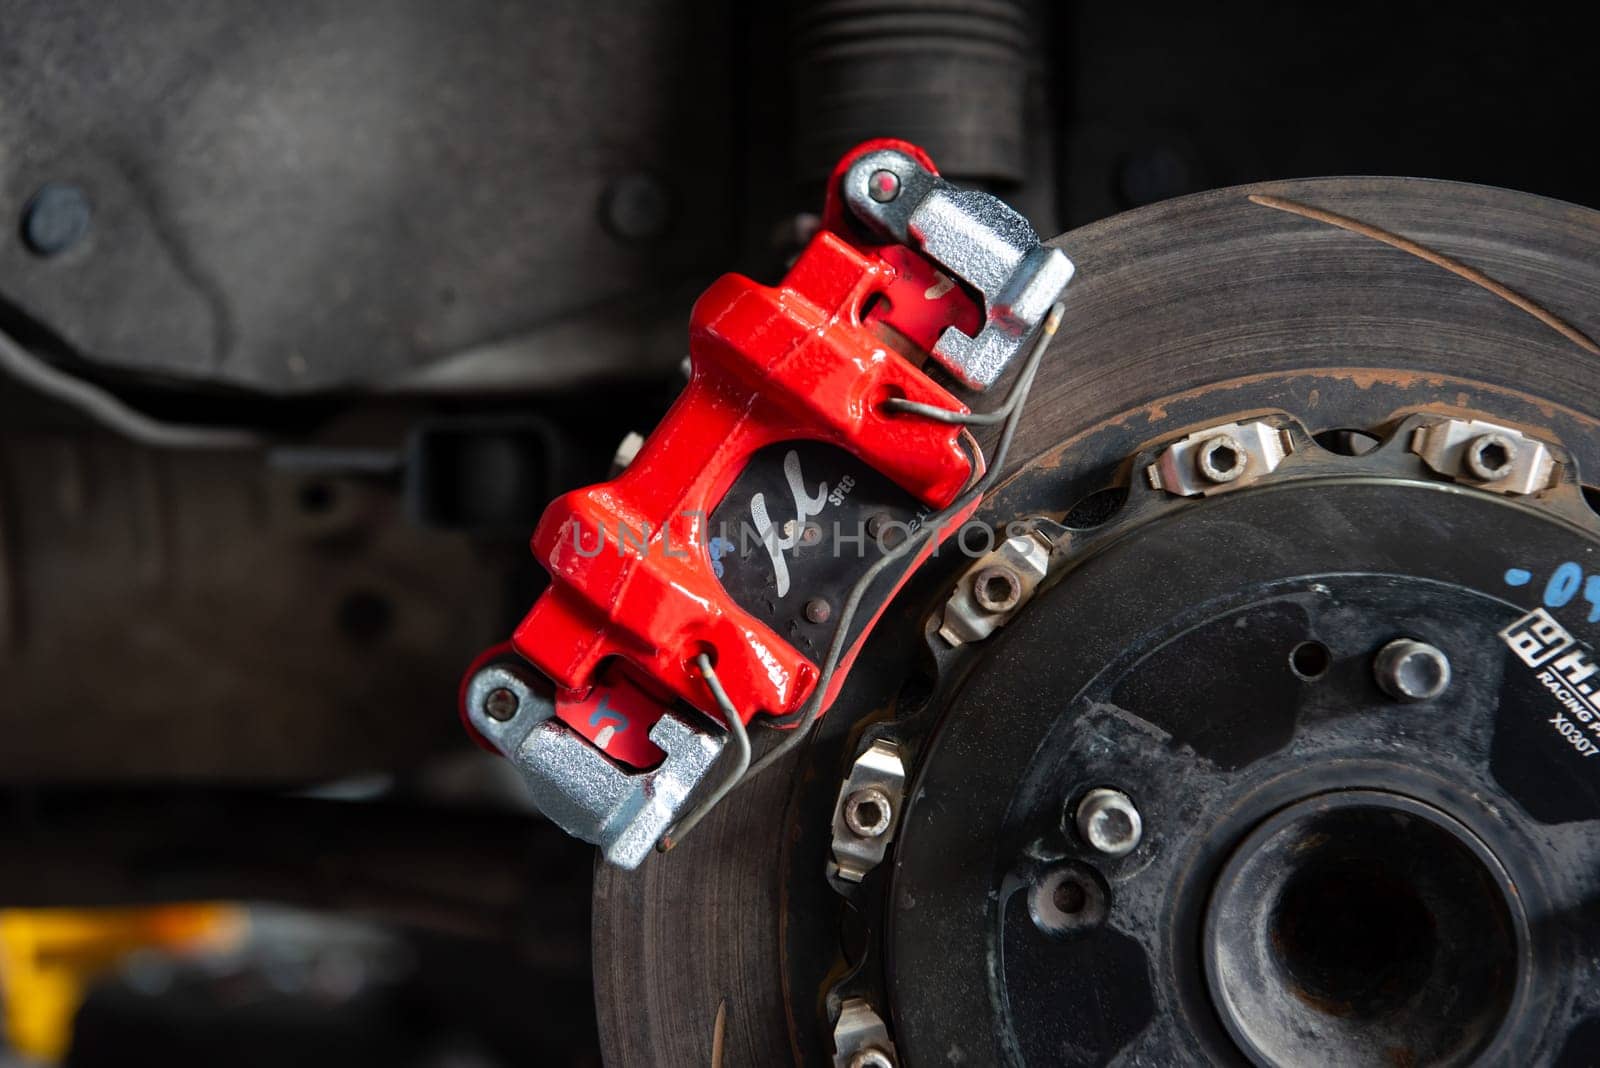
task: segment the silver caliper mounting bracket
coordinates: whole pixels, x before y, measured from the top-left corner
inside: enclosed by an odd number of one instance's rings
[[[957,187],[927,169],[908,154],[888,148],[864,154],[850,166],[843,180],[842,197],[853,214],[874,233],[917,250],[983,296],[984,322],[974,338],[950,326],[941,334],[931,355],[966,386],[981,391],[992,386],[1021,351],[1026,338],[1040,324],[1074,274],[1074,266],[1062,251],[1044,246],[1025,218],[990,194]]]
[[[715,762],[726,742],[726,735],[694,727],[669,710],[651,729],[649,739],[666,754],[661,763],[648,771],[628,771],[554,717],[554,705],[547,688],[534,684],[535,671],[496,661],[475,672],[468,684],[465,708],[474,729],[517,768],[540,812],[571,835],[598,845],[608,862],[627,869],[637,868],[683,811],[690,794]]]

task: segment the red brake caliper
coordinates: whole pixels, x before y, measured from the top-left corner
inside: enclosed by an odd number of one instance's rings
[[[634,867],[672,824],[726,742],[729,708],[742,720],[812,718],[831,703],[872,623],[898,588],[980,502],[961,496],[981,473],[982,456],[959,425],[890,409],[909,400],[955,414],[968,409],[916,365],[929,354],[970,387],[985,388],[1004,370],[1072,274],[1064,255],[1042,247],[1025,221],[993,198],[947,185],[920,150],[903,142],[876,141],[850,152],[831,180],[823,226],[776,288],[729,274],[706,291],[690,315],[691,382],[624,471],[613,480],[565,494],[547,507],[532,540],[552,582],[505,646],[479,659],[463,685],[463,718],[479,736],[518,765],[542,810],[571,833],[600,844],[612,862]],[[917,541],[871,581],[861,578],[899,539]],[[960,497],[963,504],[926,537],[914,532]],[[699,664],[706,656],[728,700],[718,702]],[[830,676],[821,677],[836,638],[842,651]]]

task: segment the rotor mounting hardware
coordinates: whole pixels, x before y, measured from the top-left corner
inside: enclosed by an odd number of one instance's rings
[[[1556,481],[1559,465],[1552,451],[1546,444],[1515,429],[1479,420],[1450,419],[1419,426],[1413,433],[1409,447],[1434,472],[1485,490],[1514,495],[1528,495],[1548,488]]]
[[[840,788],[832,823],[832,855],[828,873],[846,882],[858,883],[884,859],[893,836],[903,799],[906,771],[898,744],[886,739],[877,739],[853,763],[851,773]]]
[[[957,584],[944,605],[939,635],[953,647],[984,639],[1014,616],[1030,600],[1049,569],[1051,545],[1047,535],[1041,529],[1009,538],[996,549],[979,560]]]
[[[1168,446],[1145,472],[1152,488],[1179,496],[1204,496],[1243,487],[1271,474],[1294,449],[1293,439],[1288,431],[1259,420],[1246,423],[1232,423],[1199,430]]]
[[[897,1061],[895,1048],[883,1019],[864,998],[844,998],[833,1033],[834,1053],[833,1061],[835,1068],[895,1068]]]

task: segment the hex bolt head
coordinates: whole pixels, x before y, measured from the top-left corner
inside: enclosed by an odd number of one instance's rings
[[[844,809],[844,822],[851,832],[862,838],[875,838],[881,836],[889,829],[893,815],[892,802],[886,792],[877,787],[869,786],[855,791],[847,798]]]
[[[1417,640],[1402,638],[1389,642],[1378,653],[1374,661],[1374,673],[1380,689],[1398,701],[1411,702],[1431,700],[1444,693],[1451,681],[1451,667],[1447,656],[1438,648]]]
[[[505,722],[514,718],[520,707],[520,701],[516,693],[507,688],[502,687],[489,692],[484,701],[484,712],[492,719],[498,722]]]
[[[1214,483],[1227,483],[1238,479],[1245,471],[1249,461],[1248,454],[1236,438],[1229,434],[1218,434],[1202,442],[1195,454],[1197,468],[1202,477]]]
[[[868,179],[868,195],[874,201],[880,203],[887,203],[896,199],[901,191],[901,182],[899,176],[887,169],[880,169],[873,172]]]
[[[1017,606],[1022,596],[1021,580],[1014,570],[1006,566],[994,565],[982,569],[974,576],[972,588],[974,599],[980,608],[988,612],[997,613],[1009,611]]]
[[[895,1068],[895,1062],[887,1053],[876,1047],[868,1047],[858,1051],[853,1055],[848,1063],[848,1068]]]
[[[1487,433],[1478,436],[1468,443],[1464,453],[1466,465],[1472,477],[1485,482],[1496,481],[1507,477],[1513,472],[1517,453],[1516,443],[1506,435],[1498,433]]]
[[[1089,791],[1079,803],[1074,818],[1081,838],[1097,852],[1108,857],[1120,857],[1132,852],[1142,840],[1142,817],[1130,798],[1120,791],[1109,788],[1097,788]]]
[[[807,621],[813,624],[825,624],[831,617],[831,607],[828,601],[822,598],[812,598],[805,603],[804,610],[804,615]]]
[[[48,183],[37,190],[24,206],[21,221],[21,235],[27,248],[37,256],[48,257],[62,253],[83,239],[89,232],[92,220],[92,207],[86,192],[78,186],[65,183]]]

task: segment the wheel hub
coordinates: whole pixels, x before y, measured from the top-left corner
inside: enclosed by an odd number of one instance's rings
[[[911,789],[884,918],[894,1021],[908,1063],[931,1063],[955,1050],[982,1057],[971,1036],[997,1034],[1017,1062],[1098,1064],[1135,1053],[1152,1062],[1461,1064],[1566,1041],[1565,1021],[1600,1008],[1573,970],[1600,947],[1584,910],[1600,889],[1600,843],[1575,830],[1600,817],[1600,772],[1556,720],[1573,718],[1519,637],[1548,617],[1577,635],[1590,611],[1577,597],[1557,609],[1566,561],[1592,559],[1600,544],[1584,517],[1528,501],[1424,482],[1407,472],[1403,430],[1360,458],[1320,452],[1297,430],[1300,447],[1276,480],[1213,500],[1176,503],[1136,489],[1122,512],[1100,529],[1066,534],[1067,559],[1035,602],[996,636],[949,690]],[[1142,842],[1124,856],[1101,849],[1076,819],[1085,797],[1109,788],[1130,797],[1143,825]],[[1582,655],[1566,665],[1568,681],[1588,670]]]
[[[1208,988],[1226,1029],[1240,1049],[1259,1065],[1287,1064],[1310,1059],[1339,1064],[1462,1062],[1497,1046],[1525,972],[1530,931],[1515,885],[1489,849],[1472,831],[1437,808],[1387,790],[1346,790],[1320,794],[1290,805],[1265,820],[1239,845],[1219,876],[1205,914],[1204,949]]]

